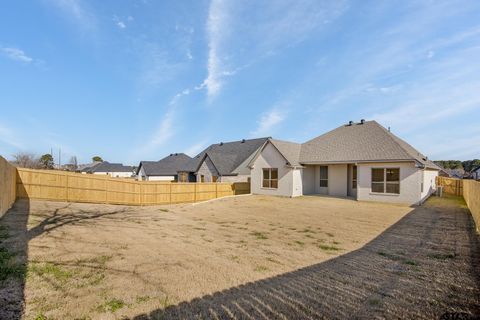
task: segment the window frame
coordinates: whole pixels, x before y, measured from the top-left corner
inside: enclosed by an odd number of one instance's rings
[[[319,166],[319,187],[322,188],[328,188],[329,173],[328,166],[329,165],[323,165]],[[326,168],[326,178],[322,178],[322,174],[321,173],[322,167],[325,168]],[[326,183],[326,185],[324,186],[322,186],[322,181],[325,181]]]
[[[270,189],[277,190],[278,188],[278,168],[262,168],[262,173],[261,188],[264,189]],[[272,178],[272,172],[276,172],[276,179]],[[268,178],[266,178],[265,173],[268,172]],[[265,186],[265,182],[267,182],[266,185],[268,186]]]
[[[357,181],[358,167],[355,165],[353,165],[352,168],[352,189],[357,189]]]
[[[401,194],[401,177],[400,172],[401,174],[401,169],[398,167],[372,167],[371,170],[371,184],[370,191],[372,194],[399,195]],[[388,181],[387,178],[387,171],[389,170],[398,170],[398,180]],[[373,181],[374,176],[373,173],[374,170],[383,170],[383,180],[381,181]],[[387,192],[387,185],[398,185],[398,193],[396,192]],[[374,191],[373,189],[373,184],[382,185],[383,191]]]

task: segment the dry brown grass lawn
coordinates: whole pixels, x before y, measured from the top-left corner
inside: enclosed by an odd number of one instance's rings
[[[43,315],[49,319],[114,319],[133,316],[253,281],[281,274],[324,261],[362,247],[413,209],[408,207],[374,203],[364,203],[348,200],[322,197],[282,198],[258,196],[245,196],[192,205],[188,204],[157,207],[132,207],[32,201],[29,205],[28,230],[28,269],[25,287],[25,318],[30,319]],[[9,225],[12,240],[24,236],[16,230],[22,222],[18,217],[29,203],[18,202],[10,214],[12,218],[4,222]]]

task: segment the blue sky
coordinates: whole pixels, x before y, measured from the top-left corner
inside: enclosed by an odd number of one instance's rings
[[[256,137],[271,136],[280,139],[303,142],[351,120],[375,119],[433,159],[461,159],[480,158],[480,3],[476,1],[328,1],[311,0],[239,1],[201,0],[195,1],[111,0],[107,1],[63,0],[2,1],[0,11],[0,154],[8,158],[19,150],[41,154],[61,148],[63,160],[75,154],[82,164],[98,154],[106,160],[134,165],[140,160],[155,160],[176,151],[194,155],[212,143]]]

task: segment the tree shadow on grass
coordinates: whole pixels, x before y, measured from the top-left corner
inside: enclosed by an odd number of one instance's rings
[[[138,315],[134,319],[266,319],[379,318],[439,319],[445,312],[462,312],[472,316],[480,316],[480,244],[471,215],[467,209],[457,207],[432,206],[426,205],[415,209],[376,238],[360,249],[325,262],[263,280],[250,283],[165,308]]]
[[[24,293],[28,262],[28,244],[32,239],[66,225],[78,223],[83,221],[95,219],[124,212],[126,209],[115,210],[111,212],[104,212],[98,213],[77,209],[73,212],[65,214],[60,211],[67,209],[71,205],[67,203],[55,209],[53,213],[47,212],[40,222],[33,227],[29,229],[28,224],[31,208],[31,204],[29,199],[20,199],[15,202],[12,208],[5,213],[0,219],[0,319],[10,319],[14,320],[23,318],[25,299]]]

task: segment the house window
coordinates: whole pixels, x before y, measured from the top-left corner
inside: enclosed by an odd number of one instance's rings
[[[400,194],[400,174],[399,176],[400,168],[372,168],[371,185],[371,191],[377,193],[381,193]]]
[[[206,176],[202,175],[200,177],[200,182],[203,182],[201,183],[205,182],[205,177]]]
[[[320,166],[320,187],[328,187],[328,166]]]
[[[277,189],[278,187],[278,169],[276,168],[264,168],[263,170],[263,174],[262,187],[265,188],[272,188]]]
[[[213,183],[217,182],[218,178],[217,176],[212,176],[212,182],[215,182]]]
[[[352,189],[356,189],[357,187],[357,166],[353,166],[352,171]]]

